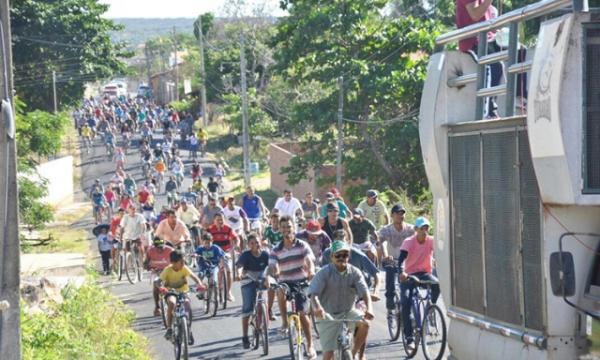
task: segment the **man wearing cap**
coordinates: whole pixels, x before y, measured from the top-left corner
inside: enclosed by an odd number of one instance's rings
[[[414,348],[415,345],[412,338],[413,332],[410,318],[411,306],[411,300],[409,296],[412,290],[416,285],[414,282],[406,281],[410,276],[416,276],[419,280],[431,282],[431,300],[434,305],[440,294],[440,288],[438,279],[432,273],[434,244],[433,237],[428,234],[430,226],[429,220],[424,217],[418,217],[415,222],[416,234],[404,240],[401,247],[398,262],[400,286],[400,290],[402,309],[402,318],[404,335],[407,340],[407,346]]]
[[[288,216],[292,218],[294,222],[297,216],[303,217],[304,216],[301,203],[297,198],[293,197],[292,191],[285,189],[284,192],[284,196],[278,199],[275,204],[274,209],[278,209],[280,216]]]
[[[347,240],[350,244],[353,242],[352,234],[347,220],[343,219],[339,215],[340,210],[335,202],[329,203],[324,206],[326,210],[326,216],[320,219],[319,220],[321,227],[330,238],[333,238],[333,235],[336,230],[343,230],[346,232]]]
[[[358,206],[364,213],[364,217],[369,220],[375,225],[376,229],[379,229],[389,223],[389,217],[388,212],[385,205],[382,201],[378,199],[378,193],[375,189],[371,189],[366,192],[366,198],[360,202]]]
[[[203,209],[200,221],[204,228],[206,229],[213,224],[215,214],[223,212],[223,208],[217,204],[217,199],[212,196],[208,196],[208,203]]]
[[[327,216],[327,204],[335,204],[339,210],[339,218],[345,219],[351,216],[351,211],[343,201],[337,198],[332,192],[326,193],[326,202],[320,209],[320,214],[323,219]]]
[[[194,205],[190,206],[185,198],[180,201],[180,206],[176,213],[177,217],[183,222],[190,231],[191,235],[195,242],[194,247],[199,246],[199,230],[197,226],[200,218],[200,214]]]
[[[331,246],[331,239],[321,228],[319,222],[315,220],[310,220],[306,225],[305,229],[296,234],[296,238],[306,241],[309,245],[317,262],[318,266],[322,255],[323,251]]]
[[[391,211],[392,223],[383,227],[379,232],[379,236],[381,244],[382,257],[382,261],[386,274],[386,289],[385,293],[386,299],[386,307],[390,312],[395,308],[394,299],[396,291],[396,279],[397,267],[395,266],[394,259],[398,258],[403,241],[408,238],[414,235],[415,231],[413,225],[404,222],[404,217],[406,210],[402,205],[398,204],[393,206]]]
[[[365,218],[363,210],[359,208],[353,209],[353,218],[348,222],[353,236],[353,246],[366,253],[371,261],[375,262],[377,254],[376,248],[374,244],[378,244],[378,235],[375,226],[370,220]],[[373,238],[374,243],[371,240],[371,235]]]
[[[365,277],[366,282],[369,287],[373,286],[373,290],[371,293],[371,297],[372,301],[380,301],[379,292],[380,283],[379,278],[379,271],[374,262],[372,262],[366,254],[352,245],[350,252],[350,258],[349,263],[361,270],[361,271]],[[331,262],[331,246],[322,253],[321,262],[321,266],[324,267]],[[339,230],[334,235],[335,237],[334,241],[340,240],[345,242],[345,231]]]
[[[362,349],[367,339],[369,328],[369,320],[374,319],[372,304],[364,277],[359,269],[349,264],[349,260],[351,248],[347,242],[337,240],[332,244],[332,263],[321,269],[313,279],[309,288],[309,293],[316,318],[320,336],[320,341],[323,352],[323,359],[328,360],[333,359],[334,353],[337,347],[337,338],[341,324],[337,322],[326,321],[329,319],[346,319],[357,320],[349,325],[354,336],[352,352],[353,357]],[[367,307],[363,316],[355,307],[356,299],[362,299]],[[360,354],[360,358],[364,359],[364,354]]]

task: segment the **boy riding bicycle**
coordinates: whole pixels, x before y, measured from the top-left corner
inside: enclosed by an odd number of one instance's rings
[[[219,265],[224,263],[225,252],[218,246],[213,244],[213,236],[209,233],[202,234],[202,241],[203,245],[196,248],[195,252],[197,256],[197,262],[199,270],[199,277],[202,281],[205,277],[211,279],[215,285],[218,284],[218,279]],[[204,298],[204,294],[200,293],[198,298],[203,299]]]

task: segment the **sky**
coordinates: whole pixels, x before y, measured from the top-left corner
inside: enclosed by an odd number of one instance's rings
[[[99,0],[100,2],[110,5],[110,10],[104,15],[108,18],[174,18],[181,17],[194,18],[199,14],[207,12],[211,12],[218,16],[226,16],[227,12],[225,9],[226,4],[232,2],[232,0]],[[233,0],[234,2],[244,2],[249,4],[249,8],[256,4],[266,4],[266,13],[276,16],[281,16],[284,14],[278,7],[278,0]]]

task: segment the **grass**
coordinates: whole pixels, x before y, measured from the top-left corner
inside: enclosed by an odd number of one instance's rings
[[[591,349],[591,353],[597,356],[600,356],[600,321],[596,320],[593,320],[592,327],[592,333],[591,338],[592,344]]]

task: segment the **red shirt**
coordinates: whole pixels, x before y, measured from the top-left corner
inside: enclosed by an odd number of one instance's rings
[[[474,20],[470,16],[466,7],[469,4],[473,3],[480,4],[484,2],[484,0],[456,0],[456,15],[455,19],[457,28],[461,28],[480,22],[490,19],[492,16],[491,5],[487,10],[482,18]],[[459,48],[461,52],[466,52],[472,49],[478,42],[478,37],[473,37],[459,41]],[[489,39],[490,34],[488,34]]]
[[[150,195],[151,194],[147,191],[143,190],[138,193],[138,199],[141,204],[143,204],[147,202]]]
[[[223,249],[223,251],[227,252],[231,250],[231,242],[236,239],[237,236],[230,227],[225,224],[223,224],[222,228],[218,230],[217,225],[213,224],[209,226],[208,231],[213,237],[213,243]]]
[[[162,250],[159,250],[159,248],[153,246],[148,250],[147,254],[149,261],[149,268],[151,269],[162,270],[167,267],[170,263],[170,253],[174,250],[168,246],[163,246]]]
[[[114,200],[115,199],[115,195],[113,191],[110,188],[105,191],[104,195],[107,201],[112,203]]]
[[[111,219],[110,229],[111,235],[112,233],[113,239],[116,235],[116,232],[120,223],[121,219],[118,217],[116,216]]]
[[[130,205],[134,205],[134,202],[130,199],[132,198],[122,198],[120,202],[119,207],[121,209],[127,210],[130,206]]]

